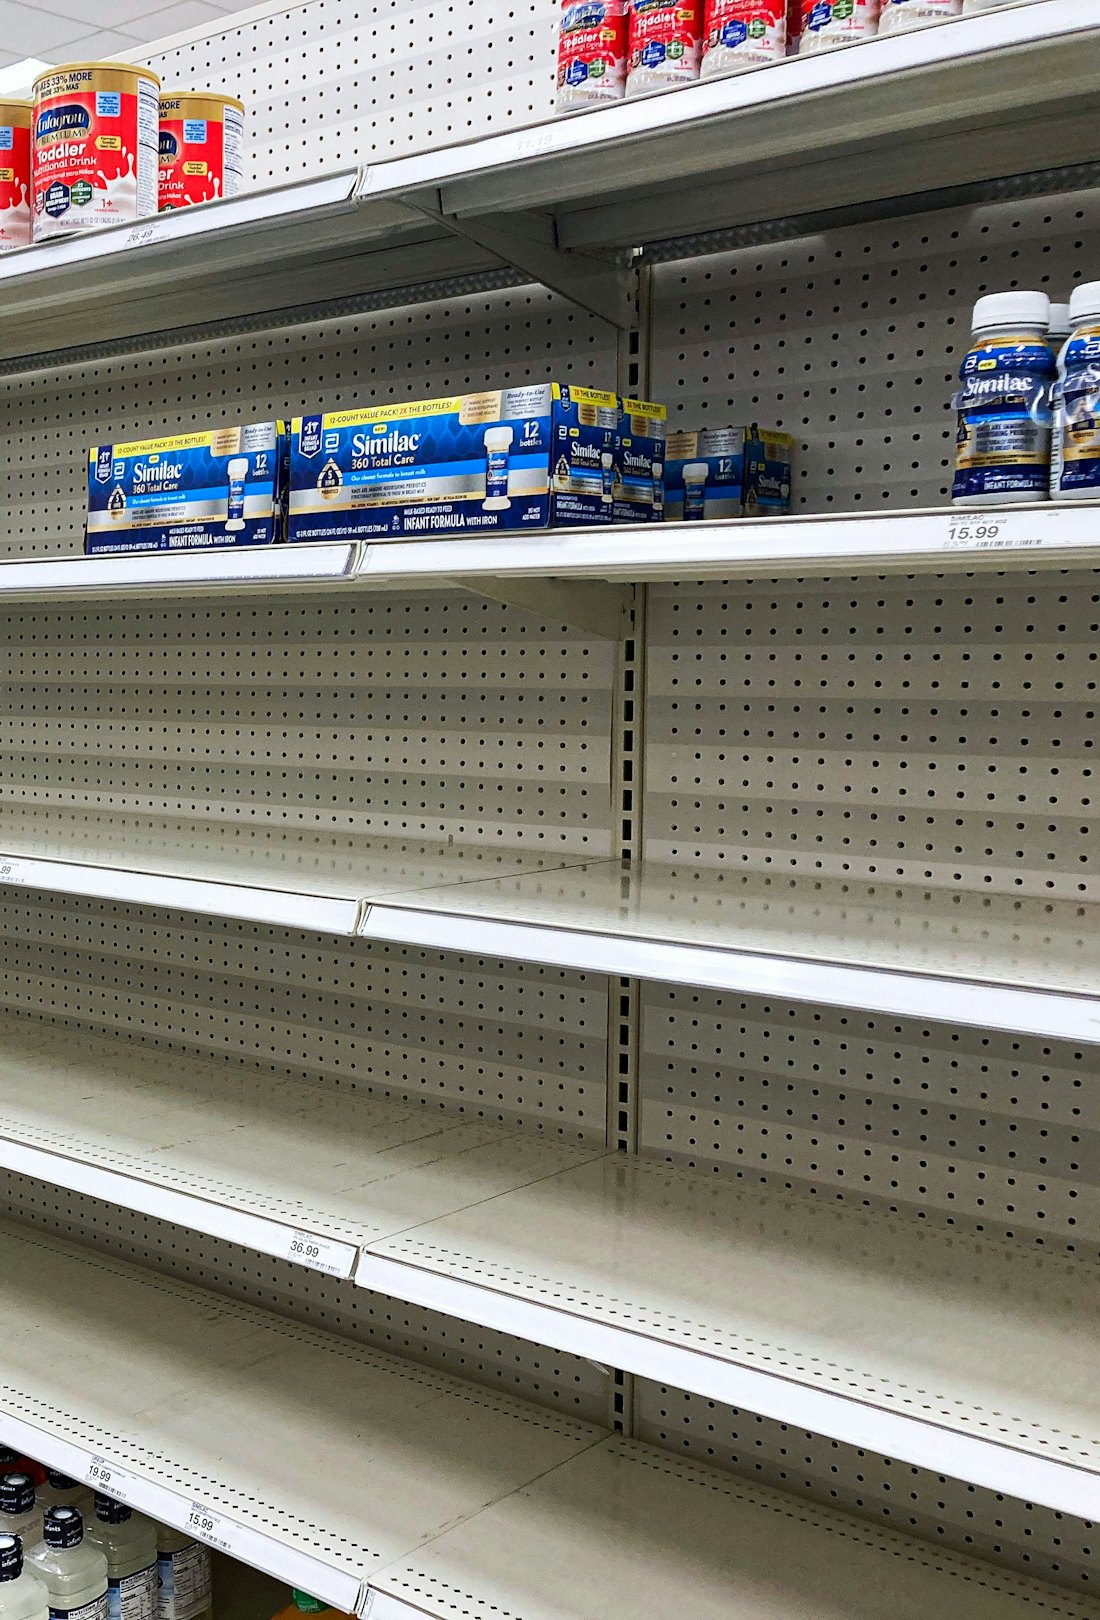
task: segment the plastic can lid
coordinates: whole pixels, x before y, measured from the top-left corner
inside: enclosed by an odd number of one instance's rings
[[[44,1539],[46,1544],[53,1548],[65,1549],[79,1546],[83,1540],[83,1517],[78,1509],[68,1506],[59,1506],[46,1509],[44,1516]]]
[[[1069,308],[1071,324],[1075,324],[1088,316],[1100,314],[1100,282],[1085,283],[1075,288],[1071,296]]]
[[[1046,293],[1035,291],[1013,291],[988,295],[978,300],[974,308],[972,327],[975,331],[990,327],[1017,324],[1047,326],[1050,313],[1050,300]]]
[[[105,1494],[97,1492],[94,1499],[96,1517],[100,1522],[117,1525],[128,1521],[132,1516],[132,1509],[127,1505],[117,1501]]]
[[[0,1535],[0,1583],[18,1579],[23,1570],[23,1544],[20,1536]]]
[[[12,1473],[3,1476],[0,1480],[0,1512],[11,1515],[22,1514],[33,1510],[35,1505],[35,1492],[33,1482],[29,1476],[19,1473]]]

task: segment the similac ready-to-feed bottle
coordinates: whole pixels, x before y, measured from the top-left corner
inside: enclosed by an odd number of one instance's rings
[[[34,121],[32,131],[33,240],[138,219],[158,212],[159,79],[147,69],[119,63],[89,63],[56,67],[37,79],[34,86]]]
[[[781,60],[786,56],[787,0],[705,0],[701,69],[701,77],[708,78],[737,73]]]
[[[24,1545],[20,1537],[0,1533],[0,1620],[49,1620],[49,1600],[46,1587],[24,1563]]]
[[[880,35],[901,32],[948,20],[961,14],[963,0],[882,0],[878,31]]]
[[[32,240],[31,172],[31,128],[33,112],[30,102],[1,99],[0,104],[0,254],[30,244]]]
[[[558,51],[556,107],[560,111],[622,99],[625,93],[628,24],[626,0],[562,0]]]
[[[1058,500],[1100,500],[1100,281],[1076,287],[1069,302],[1071,333],[1061,352],[1054,394],[1054,427],[1050,493]]]
[[[953,401],[958,417],[954,502],[972,506],[1007,504],[1045,499],[1049,489],[1051,449],[1050,396],[1056,368],[1047,341],[1050,300],[1044,292],[1015,291],[983,297],[974,307],[972,344],[960,367],[960,388]]]
[[[158,1552],[156,1620],[212,1620],[212,1576],[209,1549],[186,1535],[167,1526],[157,1525],[157,1546]]]
[[[103,1553],[85,1539],[82,1515],[76,1507],[59,1506],[46,1509],[44,1516],[44,1540],[28,1553],[27,1562],[47,1589],[51,1620],[108,1620],[107,1561]]]
[[[702,22],[702,0],[629,0],[628,62],[626,91],[628,96],[690,83],[698,79],[700,70]]]
[[[858,43],[875,36],[878,24],[879,0],[801,0],[802,20],[799,48],[801,54],[810,54]]]
[[[97,1492],[95,1500],[95,1520],[89,1523],[86,1530],[87,1539],[103,1553],[107,1560],[109,1620],[154,1620],[157,1590],[157,1530],[154,1523],[105,1495]]]

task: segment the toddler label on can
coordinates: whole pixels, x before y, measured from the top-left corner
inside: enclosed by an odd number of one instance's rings
[[[706,0],[701,73],[703,78],[760,66],[783,59],[786,52],[786,0]]]
[[[557,104],[560,109],[618,99],[625,93],[627,22],[625,0],[563,0],[559,37],[557,81]]]
[[[148,71],[115,63],[60,68],[40,77],[34,86],[33,167],[34,240],[81,229],[131,221],[157,212],[157,144],[159,124],[159,81]]]

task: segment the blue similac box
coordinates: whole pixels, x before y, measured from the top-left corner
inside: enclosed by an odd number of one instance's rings
[[[789,435],[754,425],[746,427],[728,427],[672,433],[667,442],[665,517],[672,521],[710,521],[727,518],[782,515],[790,511],[793,440]]]
[[[565,384],[546,383],[466,395],[306,416],[294,420],[291,435],[289,537],[292,541],[472,533],[611,522],[620,409],[617,395]]]
[[[89,451],[86,552],[115,553],[268,545],[283,539],[289,443],[283,422],[267,422],[97,447]]]
[[[666,436],[667,411],[665,406],[629,398],[621,398],[620,403],[618,440],[615,453],[615,483],[612,520],[619,523],[638,523],[661,520],[664,514]]]

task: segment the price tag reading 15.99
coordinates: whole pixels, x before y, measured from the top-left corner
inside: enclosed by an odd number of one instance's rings
[[[198,1503],[192,1503],[189,1511],[187,1528],[190,1533],[208,1545],[214,1546],[226,1551],[232,1551],[232,1535],[230,1527],[222,1517]]]
[[[984,518],[978,510],[949,518],[947,525],[947,537],[944,542],[944,550],[1004,550],[1039,547],[1043,538],[1035,533],[1028,513],[1015,516],[999,513]]]

